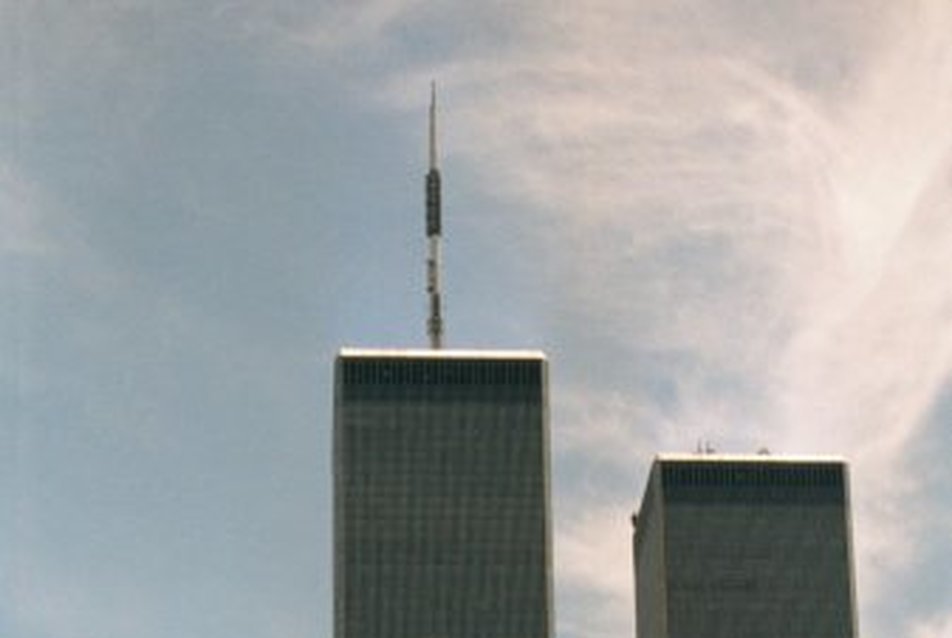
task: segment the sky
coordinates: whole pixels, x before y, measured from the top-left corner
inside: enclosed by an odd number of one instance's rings
[[[438,82],[444,209],[444,310],[449,347],[542,348],[550,358],[557,638],[631,637],[634,623],[629,515],[637,508],[653,455],[710,444],[723,453],[838,454],[851,460],[854,548],[861,637],[952,637],[952,428],[952,214],[952,6],[944,0],[851,0],[771,2],[700,0],[463,3],[413,0],[0,0],[0,631],[9,638],[323,638],[331,635],[331,368],[341,346],[425,346],[423,199],[429,83]]]

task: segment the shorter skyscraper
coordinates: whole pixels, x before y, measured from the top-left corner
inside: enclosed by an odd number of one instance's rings
[[[847,463],[839,458],[701,455],[661,455],[654,461],[639,513],[633,518],[638,638],[855,638],[856,632]]]

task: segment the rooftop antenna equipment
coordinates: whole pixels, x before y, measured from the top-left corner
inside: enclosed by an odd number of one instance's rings
[[[441,190],[440,175],[437,163],[436,134],[436,93],[435,82],[431,82],[431,97],[429,109],[429,167],[425,180],[426,202],[426,232],[428,247],[426,266],[427,277],[426,284],[429,301],[429,311],[427,325],[430,347],[434,349],[443,348],[443,324],[441,312],[440,265],[441,233]]]

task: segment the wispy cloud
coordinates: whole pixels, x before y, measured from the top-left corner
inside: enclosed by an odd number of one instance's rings
[[[952,634],[952,613],[944,616],[939,616],[923,622],[918,623],[913,627],[912,638],[943,638]]]
[[[630,570],[617,569],[619,565],[632,566],[629,540],[624,533],[606,537],[604,529],[623,528],[628,525],[628,518],[624,514],[625,508],[614,505],[560,512],[566,516],[555,545],[557,582],[560,601],[566,602],[558,608],[559,635],[582,635],[600,638],[622,635],[632,635],[632,596],[620,595],[630,589]]]
[[[829,11],[798,5],[773,15],[731,3],[644,3],[634,10],[612,2],[537,12],[507,49],[465,54],[394,76],[384,95],[400,105],[431,75],[440,77],[454,98],[454,133],[448,152],[464,158],[532,217],[523,224],[544,228],[531,252],[544,263],[557,297],[552,313],[578,320],[551,323],[553,343],[578,341],[580,326],[613,353],[617,383],[570,378],[554,392],[565,397],[555,423],[560,463],[611,467],[634,480],[617,486],[596,508],[638,493],[635,470],[660,446],[686,448],[705,435],[736,445],[766,444],[782,452],[834,452],[853,457],[861,599],[869,609],[883,595],[887,576],[907,567],[924,532],[907,515],[926,506],[910,456],[912,443],[927,435],[929,413],[952,367],[952,287],[943,264],[952,250],[950,163],[952,146],[952,47],[947,43],[952,14],[945,3],[922,1],[900,12],[870,1],[862,22],[848,9]],[[562,579],[630,599],[629,564],[618,560],[610,577],[580,548],[584,542],[614,547],[626,528],[604,521],[581,532],[575,522],[560,525]],[[643,365],[657,365],[656,374],[633,372]],[[573,504],[584,509],[588,493]]]
[[[398,20],[404,17],[409,10],[420,4],[420,0],[373,0],[359,3],[358,7],[343,5],[328,7],[322,12],[309,28],[296,33],[301,42],[315,48],[319,51],[335,52],[355,45],[364,46],[366,42],[379,38],[385,30]]]
[[[0,257],[35,255],[43,253],[50,249],[51,239],[42,227],[41,216],[46,205],[38,189],[16,174],[11,165],[0,162],[0,225],[4,230],[0,239]]]
[[[932,412],[952,366],[952,284],[944,271],[952,246],[949,170],[952,165],[952,9],[940,0],[811,4],[757,5],[729,0],[623,3],[605,0],[580,5],[470,8],[454,18],[439,4],[380,0],[355,7],[326,8],[318,19],[286,29],[293,42],[310,46],[323,59],[368,55],[377,66],[355,79],[389,106],[421,108],[428,79],[437,77],[451,101],[452,132],[444,137],[446,154],[480,176],[485,190],[505,199],[521,215],[487,217],[484,223],[517,226],[527,256],[542,265],[538,285],[546,287],[545,338],[557,353],[554,422],[560,509],[580,514],[558,521],[559,576],[564,604],[583,590],[603,598],[605,633],[626,633],[630,628],[631,565],[615,555],[628,536],[626,503],[636,504],[648,459],[657,449],[690,449],[701,437],[744,451],[763,444],[780,452],[840,452],[853,458],[860,599],[870,611],[887,598],[886,584],[903,576],[927,531],[909,520],[929,506],[912,459],[932,434]],[[583,634],[581,610],[559,614],[566,635]],[[420,32],[433,26],[453,38]]]

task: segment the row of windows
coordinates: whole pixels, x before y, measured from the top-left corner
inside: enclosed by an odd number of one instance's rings
[[[548,616],[543,602],[522,601],[508,593],[478,597],[469,593],[456,605],[452,605],[442,596],[435,595],[426,600],[427,604],[408,609],[401,599],[389,599],[382,591],[380,599],[372,608],[356,606],[349,608],[342,618],[346,636],[358,638],[386,636],[417,636],[451,638],[519,638],[548,635]]]
[[[367,638],[383,636],[439,636],[443,638],[523,638],[549,635],[550,601],[550,583],[541,562],[531,567],[496,561],[490,559],[477,565],[435,564],[410,568],[405,564],[384,562],[363,566],[349,566],[344,579],[338,581],[337,621],[347,630],[342,634],[352,638]]]
[[[408,404],[429,403],[435,405],[457,405],[471,407],[481,406],[494,407],[539,405],[542,401],[542,386],[524,385],[495,385],[491,384],[455,385],[420,384],[398,385],[351,384],[341,386],[339,397],[345,405],[358,403],[369,406],[391,403]]]
[[[400,570],[407,575],[441,569],[454,568],[458,578],[479,578],[495,565],[502,566],[511,572],[541,573],[546,557],[542,538],[536,537],[519,542],[459,541],[451,542],[437,538],[426,544],[405,538],[385,539],[371,543],[351,543],[346,546],[343,564],[350,571],[365,569],[373,571]]]
[[[668,465],[663,467],[663,485],[668,486],[743,486],[758,487],[779,486],[802,487],[841,487],[843,483],[842,465],[829,463],[817,464],[760,464],[712,463],[710,464],[690,464]]]
[[[363,358],[340,360],[344,385],[434,385],[441,386],[464,385],[495,385],[540,386],[543,361],[531,360],[471,360]]]

